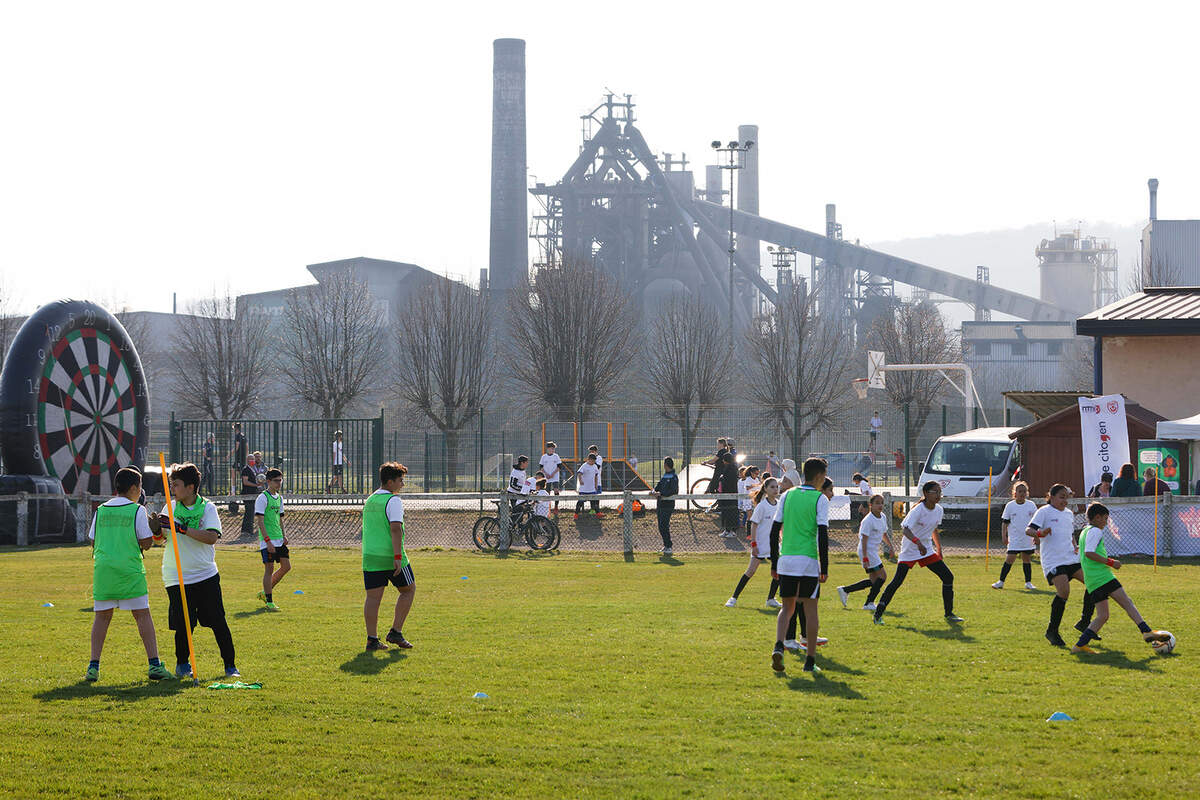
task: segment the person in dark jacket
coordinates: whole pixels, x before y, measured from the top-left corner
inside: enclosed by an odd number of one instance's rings
[[[721,457],[717,464],[713,477],[707,489],[707,493],[713,493],[734,495],[738,493],[738,475],[734,457],[731,452],[726,451]],[[736,538],[738,525],[738,506],[736,497],[718,499],[717,504],[721,516],[722,538]]]
[[[1169,485],[1157,478],[1156,469],[1152,467],[1145,470],[1144,476],[1143,495],[1149,497],[1157,495],[1160,496],[1172,493]]]
[[[656,509],[659,532],[663,542],[662,556],[671,556],[673,552],[670,531],[670,522],[675,506],[674,496],[679,493],[679,480],[674,468],[674,460],[667,456],[664,460],[664,472],[655,486],[652,493],[657,500]]]
[[[1142,488],[1136,477],[1135,468],[1131,463],[1126,463],[1121,468],[1118,477],[1112,484],[1111,497],[1137,497],[1142,496]]]

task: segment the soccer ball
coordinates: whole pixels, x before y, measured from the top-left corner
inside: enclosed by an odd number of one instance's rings
[[[1157,638],[1150,642],[1152,648],[1158,655],[1165,655],[1169,654],[1174,650],[1176,643],[1176,639],[1174,635],[1168,631],[1162,630],[1152,632]]]

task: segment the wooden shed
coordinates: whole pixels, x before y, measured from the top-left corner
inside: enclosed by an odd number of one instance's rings
[[[1054,483],[1064,483],[1071,487],[1077,496],[1084,496],[1090,488],[1082,485],[1084,481],[1080,415],[1077,404],[1034,422],[1010,435],[1020,443],[1023,464],[1022,477],[1028,483],[1031,495],[1038,498],[1044,497]],[[1126,412],[1130,452],[1128,462],[1137,464],[1136,449],[1138,439],[1156,439],[1156,424],[1165,417],[1126,400]]]

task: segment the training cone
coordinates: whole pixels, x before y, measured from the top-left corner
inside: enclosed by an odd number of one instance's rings
[[[54,607],[54,604],[50,602],[46,602],[42,604],[42,607],[46,608],[50,608]]]
[[[486,693],[482,692],[477,692],[473,694],[473,699],[487,699],[490,697]]]
[[[302,595],[304,594],[303,590],[296,589],[293,593],[295,595]]]
[[[1063,712],[1055,712],[1045,721],[1073,721],[1073,718]]]
[[[468,576],[461,576],[460,580],[468,580]]]

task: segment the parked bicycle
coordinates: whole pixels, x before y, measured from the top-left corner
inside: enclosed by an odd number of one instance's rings
[[[523,501],[515,505],[510,516],[510,524],[508,533],[509,545],[523,537],[530,549],[544,551],[556,549],[562,536],[557,525],[549,518],[533,515],[534,503],[530,501]],[[488,552],[499,550],[504,539],[500,517],[486,516],[478,519],[473,528],[472,535],[475,546],[479,549]]]

